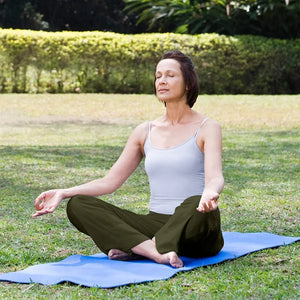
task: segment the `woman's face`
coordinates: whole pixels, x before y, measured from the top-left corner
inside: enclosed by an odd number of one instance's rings
[[[157,64],[155,76],[155,84],[156,94],[159,100],[163,101],[166,103],[182,101],[186,101],[186,87],[180,65],[176,60],[167,58],[162,60]]]

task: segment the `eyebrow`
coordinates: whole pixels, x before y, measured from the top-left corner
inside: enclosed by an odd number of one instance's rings
[[[165,72],[167,73],[170,72],[179,72],[174,69],[169,69],[165,71],[162,71]],[[161,71],[158,70],[154,73],[158,74],[156,73],[162,73],[163,72]]]

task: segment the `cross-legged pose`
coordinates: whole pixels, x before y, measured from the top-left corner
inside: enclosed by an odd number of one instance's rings
[[[110,259],[125,260],[145,257],[162,264],[169,264],[176,268],[184,266],[179,256],[200,257],[216,255],[223,247],[223,238],[221,230],[220,215],[217,202],[224,185],[222,170],[222,144],[221,127],[217,122],[192,109],[199,92],[198,81],[192,61],[179,51],[171,51],[164,54],[156,66],[155,77],[155,86],[156,96],[165,105],[165,114],[150,122],[146,122],[136,127],[130,136],[119,158],[104,177],[81,185],[65,189],[50,190],[40,194],[35,201],[36,211],[34,217],[53,212],[64,199],[70,198],[67,207],[68,218],[77,229],[91,237],[100,250],[108,255]],[[95,197],[115,192],[136,169],[144,157],[145,159],[145,169],[148,176],[151,194],[149,212],[146,216],[125,210],[101,200]]]

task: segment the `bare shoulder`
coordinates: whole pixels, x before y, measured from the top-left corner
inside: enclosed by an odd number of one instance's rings
[[[207,144],[214,145],[218,145],[222,143],[222,132],[221,125],[216,121],[212,119],[207,119],[203,125],[197,137],[197,143],[199,147],[203,152],[204,150],[204,145],[209,145]]]
[[[132,140],[141,145],[143,145],[146,138],[147,137],[148,127],[149,122],[145,122],[135,127],[135,128],[132,132],[129,139]]]
[[[220,122],[219,124],[216,120],[208,118],[203,125],[203,131],[204,133],[207,132],[211,133],[213,131],[219,132],[221,131],[221,127]]]
[[[144,122],[135,127],[135,128],[132,133],[133,134],[139,136],[139,135],[143,136],[147,134],[148,130],[149,122],[145,121],[147,122]]]

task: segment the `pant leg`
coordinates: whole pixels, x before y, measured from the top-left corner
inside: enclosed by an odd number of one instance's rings
[[[224,243],[221,229],[220,214],[218,209],[207,213],[201,213],[196,210],[200,200],[200,196],[194,196],[185,200],[181,205],[177,207],[174,213],[163,227],[155,234],[156,240],[156,245],[159,252],[162,253],[174,251],[180,255],[192,257],[202,257],[216,255],[222,248]]]
[[[145,215],[139,215],[127,210],[122,209],[96,198],[82,195],[77,195],[69,200],[67,207],[67,215],[72,224],[80,231],[90,236],[101,251],[107,254],[110,249],[119,249],[131,255],[132,253],[131,249],[135,246],[153,237],[156,231],[160,229],[170,216],[152,213]]]

